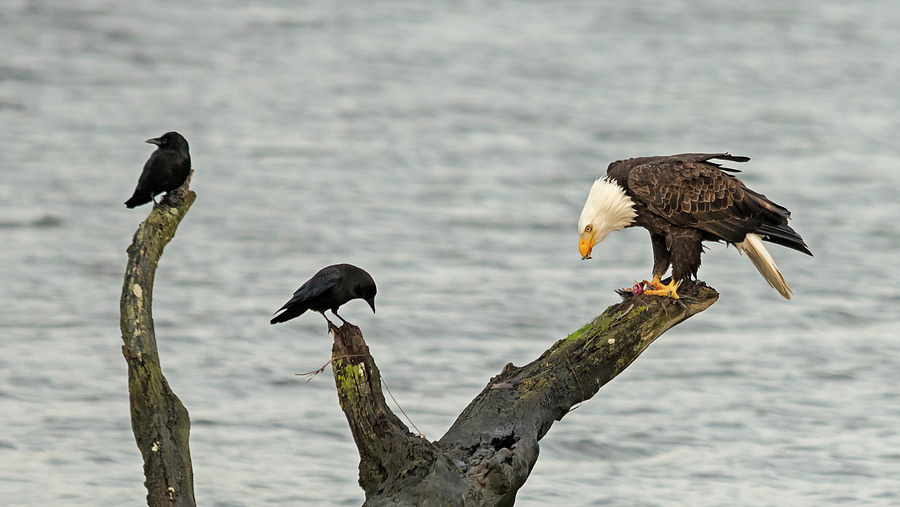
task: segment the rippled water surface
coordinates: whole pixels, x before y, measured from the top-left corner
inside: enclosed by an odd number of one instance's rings
[[[176,129],[190,140],[198,198],[159,265],[153,310],[164,372],[192,415],[191,447],[199,505],[359,505],[358,457],[327,372],[306,384],[295,377],[328,361],[331,341],[318,314],[273,327],[266,321],[302,282],[327,263],[350,262],[366,268],[379,284],[377,316],[358,300],[341,313],[362,328],[388,385],[418,428],[436,440],[488,379],[509,362],[523,364],[618,300],[613,290],[650,275],[651,253],[646,231],[632,229],[610,236],[586,263],[578,257],[576,222],[591,182],[616,158],[694,151],[725,151],[753,158],[742,166],[744,182],[794,211],[793,224],[817,255],[813,259],[776,246],[770,249],[794,291],[794,301],[783,301],[733,249],[711,244],[700,275],[723,295],[712,308],[667,333],[622,375],[552,428],[516,505],[760,505],[900,505],[900,273],[896,268],[900,243],[900,57],[900,4],[893,2],[377,2],[0,2],[0,412],[0,496],[2,505],[140,505],[145,499],[141,462],[131,431],[117,312],[127,244],[150,208],[124,209],[150,147],[142,141]]]

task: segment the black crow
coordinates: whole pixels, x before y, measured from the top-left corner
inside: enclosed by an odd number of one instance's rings
[[[167,192],[178,188],[186,181],[191,169],[191,163],[188,142],[178,132],[169,132],[160,137],[147,140],[146,143],[154,144],[158,146],[145,164],[133,195],[125,204],[129,209],[152,201],[155,203],[155,196],[163,192]]]
[[[337,312],[338,308],[353,299],[364,299],[375,313],[375,304],[374,300],[377,291],[375,283],[370,274],[358,267],[348,264],[336,264],[322,269],[295,291],[292,298],[276,312],[276,316],[269,323],[274,324],[290,320],[310,310],[321,313],[329,323],[329,328],[333,325],[324,313],[328,309],[343,322],[348,323]]]

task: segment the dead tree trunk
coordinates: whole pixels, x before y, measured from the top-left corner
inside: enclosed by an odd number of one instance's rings
[[[188,412],[169,386],[162,373],[158,355],[151,311],[152,292],[156,269],[164,248],[173,237],[180,222],[196,198],[196,194],[189,190],[190,175],[181,188],[167,194],[139,227],[127,252],[128,260],[120,304],[120,326],[124,343],[122,350],[128,365],[128,375],[132,428],[144,461],[145,485],[148,491],[147,499],[149,507],[191,507],[195,505],[189,443],[190,422]]]
[[[716,290],[697,284],[682,300],[684,306],[673,304],[667,299],[655,296],[637,296],[610,307],[592,322],[555,344],[532,363],[518,368],[509,363],[469,405],[439,441],[431,442],[411,433],[388,407],[382,393],[379,372],[358,328],[348,324],[334,329],[333,370],[340,403],[348,421],[360,454],[360,484],[366,495],[365,506],[511,506],[538,458],[539,442],[555,421],[561,420],[574,405],[590,398],[604,385],[625,369],[663,332],[712,305],[718,297]]]

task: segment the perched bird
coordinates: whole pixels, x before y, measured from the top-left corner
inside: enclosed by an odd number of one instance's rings
[[[763,244],[764,240],[813,256],[802,238],[788,224],[790,211],[748,188],[732,174],[741,171],[723,167],[713,159],[747,163],[750,158],[726,154],[687,154],[638,158],[616,161],[609,165],[606,177],[595,180],[579,220],[579,251],[584,259],[589,259],[593,247],[610,233],[628,227],[641,226],[650,232],[654,259],[653,278],[644,294],[678,297],[677,289],[681,283],[695,279],[701,262],[702,241],[723,241],[746,253],[762,276],[786,299],[790,299],[792,292]],[[672,264],[672,281],[664,286],[660,280]]]
[[[377,291],[375,283],[370,274],[358,267],[348,264],[336,264],[322,269],[295,291],[292,298],[280,308],[270,322],[272,324],[288,321],[310,310],[321,313],[329,323],[329,326],[333,325],[324,313],[328,309],[343,322],[348,323],[337,312],[338,308],[353,299],[364,299],[375,313],[375,304],[374,300]]]
[[[188,143],[178,132],[169,132],[160,137],[147,140],[146,143],[157,145],[157,150],[153,152],[145,164],[133,195],[125,204],[129,209],[152,201],[155,203],[155,196],[163,192],[167,192],[178,188],[186,181],[191,169],[191,162]]]

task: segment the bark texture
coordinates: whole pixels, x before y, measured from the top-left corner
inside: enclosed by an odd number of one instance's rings
[[[128,365],[128,378],[132,428],[144,462],[145,485],[148,491],[147,501],[150,507],[191,507],[195,505],[189,443],[190,422],[188,412],[169,386],[161,371],[152,317],[152,292],[156,269],[164,248],[173,237],[180,222],[196,198],[196,194],[188,188],[191,179],[190,175],[181,188],[167,194],[139,227],[127,252],[128,260],[120,304],[120,326],[124,343],[122,350]]]
[[[332,329],[335,341],[332,366],[340,402],[360,453],[360,484],[366,495],[365,506],[511,506],[538,458],[539,442],[554,422],[562,419],[574,405],[591,398],[603,386],[626,368],[666,330],[711,306],[718,297],[717,292],[701,283],[685,289],[680,305],[658,296],[635,296],[610,307],[601,315],[568,337],[557,342],[532,363],[521,367],[508,364],[469,405],[439,441],[431,442],[411,433],[388,407],[382,392],[379,372],[358,327],[348,324]]]

